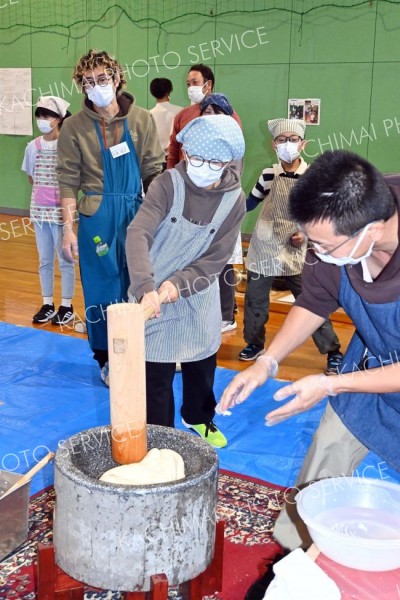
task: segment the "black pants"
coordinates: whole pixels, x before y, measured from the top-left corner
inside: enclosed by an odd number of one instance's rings
[[[182,418],[189,424],[209,423],[214,418],[216,402],[213,390],[216,363],[216,353],[205,359],[194,362],[181,363],[182,372],[183,394],[181,412]],[[174,406],[173,383],[176,367],[175,363],[164,363],[146,362],[146,386],[147,408],[147,423],[152,424],[174,427],[174,419],[175,413]]]
[[[222,317],[224,321],[234,321],[235,292],[235,273],[233,265],[228,264],[223,269],[219,277],[220,297]]]
[[[102,368],[108,360],[108,350],[97,349],[93,349],[93,357],[99,364],[100,368]]]
[[[264,276],[253,272],[247,271],[247,282],[245,298],[244,317],[244,338],[247,344],[254,344],[261,347],[265,346],[266,334],[265,326],[269,318],[270,293],[272,284],[274,277],[270,276]],[[330,320],[326,320],[323,324],[313,335],[313,340],[318,349],[321,354],[338,351],[340,348],[340,343],[334,331]],[[289,289],[295,298],[301,293],[301,275],[295,275],[282,277],[286,282]]]

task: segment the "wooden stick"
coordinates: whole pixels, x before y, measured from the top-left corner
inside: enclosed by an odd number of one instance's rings
[[[50,452],[43,458],[33,467],[24,475],[0,497],[0,501],[5,497],[10,494],[23,485],[32,479],[35,474],[45,466],[48,462],[54,458],[54,452]]]
[[[309,558],[314,561],[316,561],[320,553],[320,551],[314,543],[308,548],[308,549],[306,553]]]
[[[145,322],[154,316],[154,308],[150,305],[148,305],[144,307],[144,316]],[[168,290],[165,289],[160,295],[159,293],[159,300],[160,304],[165,303],[169,298],[169,294]]]

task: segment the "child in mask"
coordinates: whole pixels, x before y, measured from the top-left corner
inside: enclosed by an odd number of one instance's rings
[[[272,145],[280,161],[271,168],[264,169],[259,179],[247,199],[247,211],[253,210],[261,202],[265,200],[260,212],[251,240],[246,260],[247,276],[244,315],[244,336],[247,346],[239,353],[239,359],[245,361],[253,361],[264,352],[266,336],[265,326],[269,317],[270,290],[275,276],[283,277],[290,291],[297,297],[301,291],[301,274],[304,264],[307,241],[289,215],[289,194],[296,181],[306,170],[308,166],[300,155],[306,144],[304,139],[306,126],[303,120],[282,118],[268,121],[268,128],[273,138]],[[342,361],[339,341],[328,319],[313,335],[313,340],[321,354],[327,354],[326,374],[337,374]]]
[[[39,273],[43,300],[43,304],[39,311],[33,316],[33,323],[45,323],[49,321],[55,325],[65,325],[73,319],[72,297],[74,293],[75,279],[75,273],[74,264],[65,260],[62,250],[63,222],[60,206],[59,191],[56,172],[57,152],[57,143],[60,129],[63,122],[70,114],[68,110],[69,104],[62,98],[54,96],[43,96],[38,99],[35,115],[37,126],[42,135],[31,141],[26,148],[22,168],[27,173],[29,181],[32,185],[32,192],[30,210],[30,217],[35,229],[36,242],[39,255]],[[60,306],[56,312],[53,298],[54,284],[54,256],[56,252],[61,275],[61,285],[62,297]]]
[[[174,427],[174,411],[173,382],[176,360],[181,362],[183,386],[183,401],[181,412],[183,423],[215,447],[224,447],[228,442],[213,422],[216,404],[213,389],[217,350],[221,342],[221,309],[219,297],[218,278],[234,248],[245,211],[245,198],[237,171],[231,167],[231,162],[242,158],[244,151],[244,141],[241,129],[235,120],[225,115],[211,115],[197,118],[186,125],[177,137],[183,148],[185,158],[173,169],[167,170],[151,183],[143,203],[127,231],[126,251],[131,284],[129,290],[130,297],[146,306],[152,305],[156,317],[146,323],[146,383],[148,423]],[[163,299],[164,291],[168,291],[168,300]]]

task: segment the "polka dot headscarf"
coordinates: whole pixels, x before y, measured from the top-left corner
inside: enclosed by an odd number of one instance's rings
[[[184,149],[189,156],[195,155],[201,157],[206,160],[210,160],[214,159],[223,162],[228,162],[232,160],[238,160],[242,158],[245,150],[245,144],[241,128],[238,124],[232,117],[224,115],[207,115],[195,119],[188,123],[177,135],[177,140],[182,143]]]

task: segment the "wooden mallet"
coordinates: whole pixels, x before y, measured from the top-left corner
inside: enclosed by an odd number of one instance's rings
[[[152,306],[144,308],[139,304],[129,303],[111,304],[107,309],[110,386],[111,438],[112,456],[116,463],[123,464],[129,464],[141,461],[147,453],[146,383],[145,364],[145,340],[144,329],[145,321],[154,315],[154,310]],[[159,296],[161,303],[169,298],[167,291]]]

